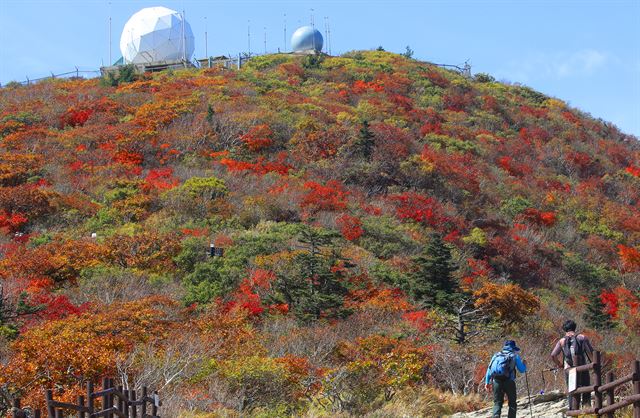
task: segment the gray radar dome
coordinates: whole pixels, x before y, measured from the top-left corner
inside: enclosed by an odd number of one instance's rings
[[[318,52],[322,51],[323,43],[323,38],[320,32],[312,26],[304,26],[297,29],[293,34],[291,40],[291,47],[294,52]]]

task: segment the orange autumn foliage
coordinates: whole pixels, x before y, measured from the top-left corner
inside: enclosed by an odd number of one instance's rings
[[[483,309],[493,314],[499,320],[508,323],[515,323],[520,322],[527,316],[534,314],[540,308],[540,301],[535,295],[523,289],[518,284],[509,283],[504,285],[487,281],[478,290],[474,291],[473,295],[475,299],[475,307]]]
[[[67,393],[62,399],[69,398],[80,393],[82,383],[88,380],[97,381],[101,376],[113,375],[116,371],[116,360],[124,358],[136,345],[162,336],[170,323],[163,309],[169,308],[174,304],[166,299],[152,298],[132,302],[120,303],[94,309],[90,312],[56,321],[51,321],[24,333],[11,345],[15,354],[6,365],[0,365],[0,385],[7,385],[20,392],[26,404],[42,406],[42,390],[55,386]]]

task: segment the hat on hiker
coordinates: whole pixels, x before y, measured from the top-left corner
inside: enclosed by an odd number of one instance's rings
[[[520,351],[520,350],[519,346],[518,348],[515,341],[513,340],[506,340],[504,344],[503,350],[516,351]]]

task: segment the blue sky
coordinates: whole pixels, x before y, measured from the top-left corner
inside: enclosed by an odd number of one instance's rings
[[[0,83],[69,71],[75,68],[96,70],[109,59],[109,16],[112,17],[112,53],[114,62],[119,56],[119,37],[126,20],[140,8],[159,5],[185,11],[196,38],[196,57],[204,56],[205,24],[207,29],[209,56],[247,51],[247,25],[251,26],[252,52],[263,52],[266,31],[268,52],[284,47],[284,21],[286,16],[288,34],[301,25],[309,23],[312,12],[317,26],[324,33],[325,16],[330,19],[332,54],[381,46],[390,51],[402,52],[409,44],[418,59],[439,63],[460,64],[469,58],[473,72],[487,72],[501,80],[525,84],[617,125],[625,132],[640,136],[640,0],[492,0],[356,1],[210,1],[188,0],[137,1],[99,0],[0,0]]]

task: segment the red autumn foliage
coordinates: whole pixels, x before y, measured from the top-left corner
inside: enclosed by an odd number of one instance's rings
[[[471,271],[462,278],[461,282],[464,288],[471,288],[481,280],[490,277],[492,270],[487,261],[483,260],[479,260],[472,258],[467,258],[467,264]]]
[[[567,121],[574,124],[580,124],[580,119],[575,115],[571,112],[567,111],[564,111],[561,113],[563,118]]]
[[[349,192],[345,190],[342,184],[335,180],[329,180],[324,185],[312,181],[308,181],[304,184],[304,188],[308,191],[302,199],[300,206],[313,212],[324,211],[336,211],[345,209],[347,204],[347,199]]]
[[[209,229],[207,228],[182,228],[181,231],[184,235],[198,237],[204,237],[209,235]]]
[[[140,153],[123,150],[120,150],[115,153],[113,158],[114,162],[125,165],[136,166],[140,165],[143,161],[143,157]]]
[[[42,321],[49,321],[58,320],[70,315],[76,315],[85,312],[88,307],[88,304],[77,306],[72,303],[66,295],[57,295],[42,292],[32,296],[28,302],[32,305],[41,307],[24,326],[27,328],[33,325],[37,322]]]
[[[635,248],[626,246],[621,244],[618,247],[618,254],[622,263],[623,270],[629,272],[635,272],[640,271],[640,251]]]
[[[272,135],[273,137],[273,132],[269,126],[265,124],[260,124],[252,127],[248,132],[241,136],[241,139],[245,144],[250,151],[255,152],[259,152],[273,144]]]
[[[395,195],[390,198],[397,205],[396,210],[396,214],[400,220],[411,219],[417,222],[421,222],[433,227],[440,226],[449,220],[443,213],[441,204],[436,199],[413,192],[406,192],[404,193]]]
[[[432,83],[437,86],[442,88],[446,88],[449,84],[450,83],[448,79],[442,75],[437,71],[433,69],[428,69],[430,70],[427,70],[426,76],[429,80]]]
[[[457,112],[462,112],[466,110],[473,102],[474,97],[472,92],[449,92],[444,95],[442,99],[444,107],[449,110]]]
[[[479,180],[480,172],[477,163],[477,159],[472,153],[451,153],[433,148],[426,144],[421,154],[421,159],[425,162],[434,165],[440,175],[454,186],[472,193],[477,193],[479,190]]]
[[[344,214],[337,218],[337,224],[344,238],[350,241],[357,240],[364,232],[361,221],[359,218],[351,216],[347,214]]]
[[[576,164],[582,168],[584,168],[589,165],[592,161],[591,157],[587,154],[582,152],[576,152],[571,152],[567,154],[567,159],[571,161]]]
[[[611,290],[603,290],[600,295],[600,299],[605,306],[605,312],[613,319],[619,319],[622,310],[625,310],[629,314],[633,316],[638,315],[640,308],[640,299],[628,289],[623,287],[617,287]]]
[[[556,216],[555,212],[549,212],[541,211],[537,209],[533,208],[527,208],[520,216],[522,219],[540,226],[551,226],[555,224],[556,220]]]
[[[499,167],[506,171],[511,175],[515,177],[523,177],[528,175],[532,173],[532,168],[526,164],[516,162],[512,157],[508,156],[503,156],[498,158],[497,163]]]
[[[369,91],[380,92],[384,90],[384,87],[377,82],[374,81],[370,82],[366,82],[362,80],[357,80],[353,83],[352,90],[355,94],[360,94]]]
[[[483,103],[482,105],[482,109],[486,111],[494,111],[498,110],[498,103],[495,97],[487,95],[483,95],[485,96],[482,96]]]
[[[66,126],[76,127],[77,126],[83,126],[89,118],[93,113],[93,109],[78,109],[71,107],[61,116],[60,120],[60,124],[63,129]]]
[[[519,132],[519,138],[528,143],[532,141],[545,142],[551,139],[551,135],[544,129],[539,127],[534,126],[527,128],[522,128]]]
[[[429,318],[426,311],[420,310],[422,311],[416,311],[404,313],[402,317],[407,321],[413,325],[419,332],[425,332],[429,330],[433,325],[433,320]]]
[[[264,157],[258,157],[255,163],[235,160],[227,158],[223,158],[217,162],[225,167],[230,171],[251,171],[256,174],[263,175],[270,172],[274,172],[286,176],[292,167],[291,165],[284,163],[287,158],[286,153],[280,153],[278,156],[276,161],[266,161]]]
[[[640,167],[631,165],[631,166],[626,167],[625,171],[630,174],[636,177],[640,177]]]
[[[145,182],[143,186],[143,190],[167,190],[176,187],[179,183],[178,179],[173,177],[173,169],[169,167],[164,168],[160,168],[156,169],[151,169],[145,178]]]
[[[521,105],[520,107],[520,111],[525,114],[527,114],[537,118],[542,118],[546,117],[548,113],[548,109],[546,108],[541,108],[533,107],[525,105]]]
[[[251,283],[248,279],[244,279],[239,285],[237,290],[234,294],[232,300],[225,305],[226,311],[231,311],[239,309],[246,311],[250,316],[254,317],[259,316],[263,313],[265,309],[262,305],[261,298],[253,289]]]
[[[28,218],[20,213],[8,213],[3,210],[0,210],[0,233],[12,233],[18,231],[22,226],[28,222]]]

